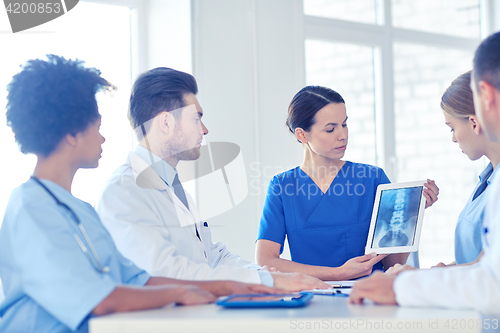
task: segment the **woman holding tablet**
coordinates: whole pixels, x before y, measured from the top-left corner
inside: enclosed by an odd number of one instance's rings
[[[382,169],[374,166],[342,160],[348,143],[347,115],[344,101],[340,94],[328,88],[317,86],[306,86],[295,95],[289,106],[287,123],[289,130],[293,133],[304,148],[304,159],[300,166],[275,176],[270,183],[261,219],[256,249],[256,256],[258,264],[273,267],[284,272],[300,272],[326,280],[346,280],[368,275],[375,269],[388,268],[397,263],[405,263],[408,254],[377,255],[373,254],[363,255],[366,243],[377,186],[391,182]],[[437,200],[438,189],[433,181],[428,181],[424,190],[428,208]],[[288,239],[292,261],[280,258],[286,236]]]
[[[121,255],[92,207],[71,195],[73,177],[79,168],[96,168],[101,155],[104,137],[99,133],[100,119],[95,94],[110,87],[97,69],[84,67],[82,62],[49,55],[47,60],[29,60],[8,86],[7,120],[23,153],[34,153],[37,157],[37,163],[32,177],[12,192],[0,231],[0,271],[5,297],[0,306],[0,332],[87,332],[89,316],[116,312],[156,308],[172,303],[185,304],[197,304],[213,302],[218,295],[253,292],[274,292],[273,288],[227,281],[213,281],[201,282],[152,277]]]

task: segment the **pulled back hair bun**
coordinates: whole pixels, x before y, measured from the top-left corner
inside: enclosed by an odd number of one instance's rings
[[[475,115],[475,112],[473,98],[473,94],[470,86],[471,80],[471,71],[468,71],[454,80],[443,95],[440,104],[443,111],[456,118],[466,118]]]
[[[295,128],[301,128],[308,133],[315,122],[315,116],[317,112],[327,105],[333,103],[337,104],[340,103],[345,103],[341,95],[332,89],[320,86],[306,86],[299,91],[293,98],[288,109],[288,117],[286,123],[291,133],[295,134]]]

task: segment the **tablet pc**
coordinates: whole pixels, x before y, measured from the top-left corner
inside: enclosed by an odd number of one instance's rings
[[[224,299],[217,302],[216,304],[221,306],[235,308],[267,307],[301,307],[307,305],[313,296],[313,293],[290,293],[288,294],[242,294],[232,295]]]
[[[414,182],[387,184],[378,185],[367,242],[365,250],[366,254],[374,252],[379,254],[394,253],[401,253],[414,252],[418,250],[418,246],[422,224],[426,201],[423,190],[425,181],[418,181]]]

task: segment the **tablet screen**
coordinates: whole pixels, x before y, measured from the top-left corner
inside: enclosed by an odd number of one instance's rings
[[[403,246],[410,246],[414,245],[414,241],[420,203],[423,187],[421,186],[383,190],[381,194],[380,204],[379,205],[372,243],[372,248],[392,247]]]

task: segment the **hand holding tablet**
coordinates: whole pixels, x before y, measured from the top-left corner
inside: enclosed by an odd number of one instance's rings
[[[418,250],[418,246],[426,202],[424,195],[424,185],[425,181],[419,181],[415,182],[401,183],[379,185],[377,190],[368,237],[365,253],[370,253],[375,252],[379,254],[414,252]]]

